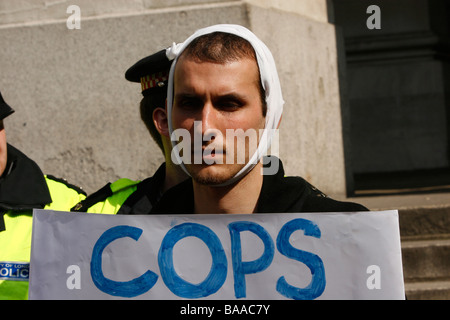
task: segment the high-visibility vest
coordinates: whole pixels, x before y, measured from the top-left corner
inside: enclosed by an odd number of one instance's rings
[[[26,211],[20,212],[14,211],[7,211],[3,216],[6,228],[6,230],[0,232],[0,300],[11,299],[17,300],[28,298],[28,285],[29,269],[31,246],[32,222],[32,211]],[[53,177],[44,176],[52,199],[51,203],[46,205],[43,209],[48,209],[62,211],[69,211],[74,205],[78,203],[86,197],[81,191]]]
[[[159,200],[162,195],[162,191],[165,180],[166,164],[162,163],[154,175],[143,180],[132,180],[124,178],[111,183],[106,184],[104,187],[93,193],[74,207],[71,211],[80,212],[112,214],[146,214],[150,213],[153,207]]]
[[[90,195],[85,199],[76,205],[71,211],[93,213],[112,214],[116,214],[127,199],[132,194],[137,190],[138,184],[142,181],[134,181],[126,178],[122,178],[113,183],[109,183],[96,192]]]

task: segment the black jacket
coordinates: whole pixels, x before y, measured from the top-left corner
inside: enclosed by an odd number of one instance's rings
[[[5,229],[3,214],[9,211],[18,212],[26,211],[35,208],[44,208],[44,206],[52,201],[48,187],[42,172],[36,163],[11,145],[7,144],[7,163],[4,171],[0,179],[0,232]]]
[[[278,173],[274,175],[265,175],[263,179],[263,184],[258,202],[257,213],[311,212],[346,212],[369,211],[364,206],[355,203],[338,201],[331,199],[300,177],[285,177],[283,167],[280,160]],[[164,168],[162,165],[153,177],[147,179],[140,183],[137,190],[131,195],[123,205],[118,214],[190,214],[194,213],[194,201],[192,181],[191,178],[170,189],[160,197],[160,188],[164,180]]]
[[[48,187],[42,172],[36,163],[14,147],[8,144],[7,147],[7,164],[4,172],[0,179],[0,209],[5,210],[11,210],[18,211],[29,210],[35,208],[42,208],[52,201]]]
[[[5,230],[4,214],[16,214],[29,213],[35,208],[44,208],[48,205],[53,204],[52,192],[49,188],[50,180],[53,185],[64,185],[64,188],[58,188],[53,191],[58,197],[56,204],[60,208],[62,203],[70,208],[70,204],[85,195],[84,191],[62,179],[56,178],[50,175],[45,176],[37,164],[20,151],[7,143],[7,163],[4,171],[0,179],[0,232]]]

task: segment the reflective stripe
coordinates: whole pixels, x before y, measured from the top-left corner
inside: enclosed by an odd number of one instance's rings
[[[29,279],[29,268],[30,264],[26,262],[11,262],[8,261],[4,262],[0,262],[0,280],[23,281],[28,281]]]
[[[135,192],[140,181],[135,181],[123,178],[125,179],[120,179],[110,185],[111,191],[114,193],[103,201],[99,202],[88,208],[87,212],[90,213],[115,214],[119,211],[123,203],[127,200],[129,196]]]

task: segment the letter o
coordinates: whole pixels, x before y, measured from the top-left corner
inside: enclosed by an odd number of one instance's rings
[[[199,298],[208,296],[218,291],[222,286],[226,279],[227,273],[227,259],[221,243],[218,237],[212,230],[205,226],[194,223],[185,223],[176,226],[169,230],[163,240],[158,255],[158,261],[162,279],[168,288],[176,295],[183,298]],[[203,282],[196,285],[183,280],[175,271],[173,263],[173,248],[178,241],[189,236],[197,237],[203,241],[207,246],[212,256],[212,266],[210,272]]]
[[[0,276],[4,277],[8,276],[8,269],[6,268],[1,268],[0,271]],[[6,270],[6,274],[5,272]]]

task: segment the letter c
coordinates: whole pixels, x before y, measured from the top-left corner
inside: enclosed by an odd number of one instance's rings
[[[129,298],[138,296],[146,292],[152,288],[157,281],[158,277],[154,272],[148,270],[141,276],[126,282],[114,281],[107,278],[103,275],[102,268],[102,254],[104,250],[109,244],[115,240],[126,237],[130,237],[136,241],[141,237],[143,230],[135,227],[127,226],[116,226],[105,231],[97,241],[93,249],[90,267],[92,280],[98,289],[110,295]]]

